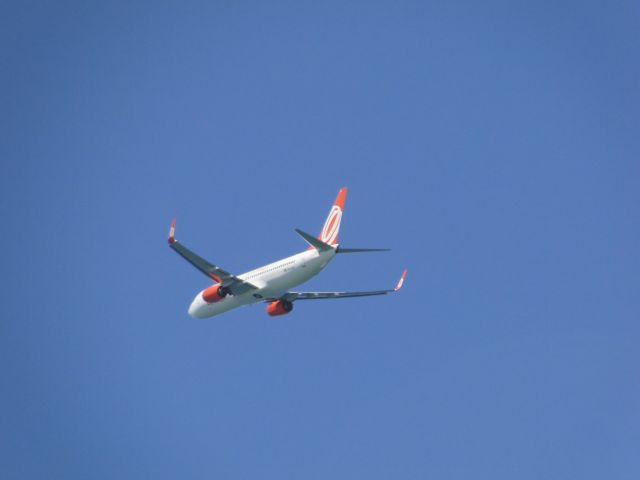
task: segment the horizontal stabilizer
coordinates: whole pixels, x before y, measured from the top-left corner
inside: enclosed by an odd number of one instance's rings
[[[338,247],[336,253],[351,253],[372,252],[378,252],[389,251],[392,249],[384,248],[348,248]]]
[[[295,229],[296,233],[297,233],[310,245],[314,248],[319,251],[324,251],[331,250],[333,247],[330,245],[303,231],[299,229]]]

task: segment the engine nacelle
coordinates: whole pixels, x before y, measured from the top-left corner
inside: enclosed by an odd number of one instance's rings
[[[285,300],[279,300],[272,302],[267,305],[267,313],[271,316],[277,316],[286,314],[292,311],[293,307],[293,303],[289,301]]]
[[[202,297],[205,302],[210,303],[214,303],[219,301],[223,299],[228,293],[225,288],[223,288],[221,284],[217,284],[205,289],[202,293]]]

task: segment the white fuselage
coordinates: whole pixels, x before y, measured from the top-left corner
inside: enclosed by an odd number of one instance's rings
[[[265,301],[265,299],[278,299],[290,289],[303,283],[319,273],[334,257],[336,253],[336,247],[330,250],[321,252],[315,249],[311,249],[258,268],[238,276],[241,279],[253,284],[258,288],[237,296],[230,294],[219,301],[212,303],[207,303],[202,296],[202,291],[197,294],[190,306],[188,312],[192,317],[201,319],[214,316],[240,306]]]

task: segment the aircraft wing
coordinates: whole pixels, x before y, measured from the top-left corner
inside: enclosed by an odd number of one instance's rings
[[[370,291],[338,292],[288,292],[281,297],[281,299],[289,301],[317,299],[326,299],[345,298],[365,296],[383,295],[397,291],[401,288],[407,272],[405,269],[397,285],[393,289]]]
[[[225,287],[234,295],[239,295],[251,290],[257,289],[257,287],[249,282],[241,279],[221,268],[209,262],[175,240],[175,227],[176,223],[174,218],[171,227],[168,240],[170,248],[171,248],[197,269],[211,279]]]

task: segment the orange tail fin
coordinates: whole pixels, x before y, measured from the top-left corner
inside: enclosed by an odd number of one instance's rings
[[[318,237],[319,240],[330,245],[336,245],[338,242],[338,235],[347,192],[347,188],[344,187],[340,189],[332,207],[326,220],[321,232]]]

